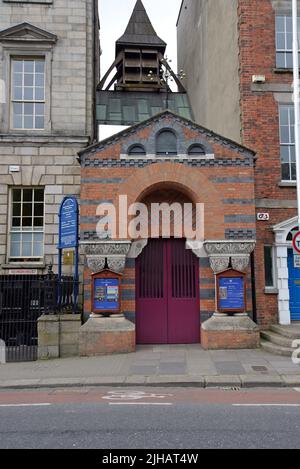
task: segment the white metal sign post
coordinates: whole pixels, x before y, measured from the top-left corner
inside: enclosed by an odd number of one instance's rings
[[[298,211],[298,217],[299,229],[300,227],[300,126],[300,119],[299,96],[300,87],[299,76],[299,52],[298,29],[298,4],[297,0],[293,0],[292,6],[293,12],[293,59],[294,81],[294,97],[295,119],[295,145],[296,159],[297,181],[297,189]]]

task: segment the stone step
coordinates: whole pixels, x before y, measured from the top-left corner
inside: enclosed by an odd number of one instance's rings
[[[270,326],[271,331],[272,331],[280,335],[288,338],[293,340],[300,339],[300,326],[298,323],[290,326],[274,325]]]
[[[281,346],[276,344],[274,344],[268,341],[263,340],[262,339],[261,344],[262,349],[270,353],[282,356],[291,357],[294,350],[290,348]]]
[[[261,334],[261,338],[274,344],[285,347],[290,348],[292,348],[293,339],[284,336],[269,330],[267,331],[262,331]]]

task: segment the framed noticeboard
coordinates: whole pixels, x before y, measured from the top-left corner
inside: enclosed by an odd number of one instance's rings
[[[246,294],[246,274],[233,270],[229,270],[224,272],[217,275],[217,304],[218,312],[223,313],[243,313],[247,311]]]
[[[121,314],[121,283],[122,275],[113,272],[108,270],[105,270],[97,274],[92,274],[92,309],[93,313],[100,314]]]

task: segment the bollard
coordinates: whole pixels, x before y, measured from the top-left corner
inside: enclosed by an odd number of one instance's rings
[[[4,341],[0,339],[0,364],[5,364],[6,362],[6,348],[5,343]]]

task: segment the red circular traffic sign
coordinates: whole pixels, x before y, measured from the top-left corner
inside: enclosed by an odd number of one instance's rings
[[[293,247],[296,253],[300,254],[300,231],[296,233],[293,238]]]

